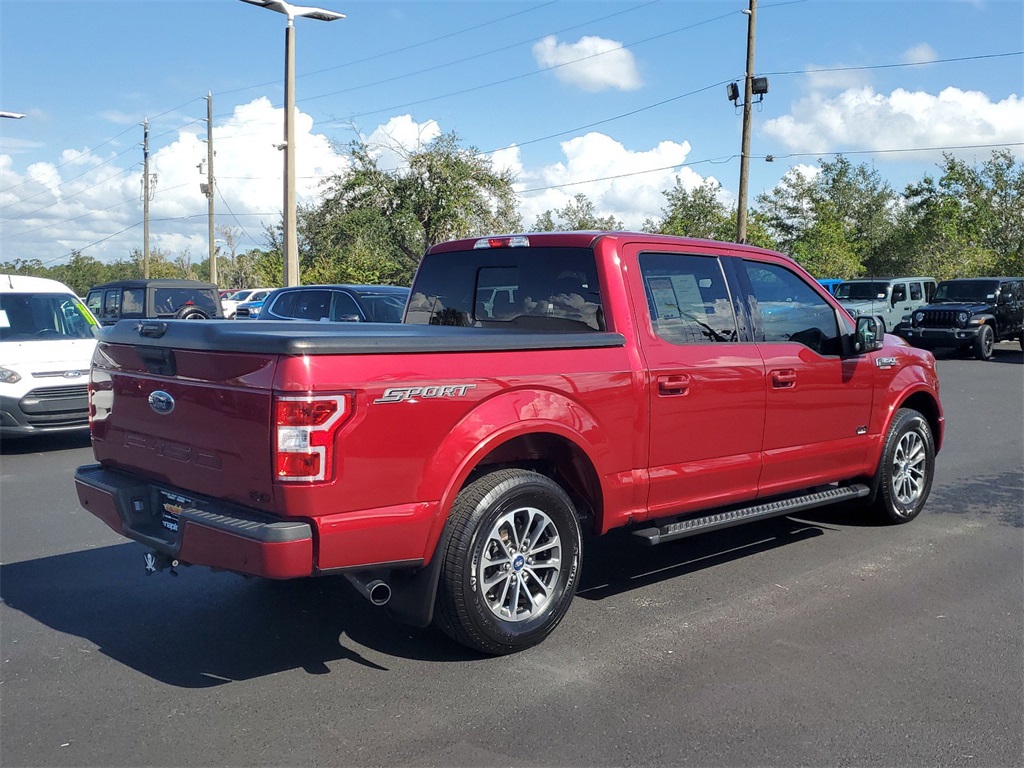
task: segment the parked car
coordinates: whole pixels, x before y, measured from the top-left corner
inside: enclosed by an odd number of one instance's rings
[[[177,279],[135,279],[112,282],[95,286],[87,294],[86,305],[103,326],[112,325],[122,318],[205,319],[224,317],[219,296],[219,289],[211,283]]]
[[[236,306],[233,319],[238,320],[244,320],[257,319],[261,310],[265,303],[267,297],[263,297],[256,300],[242,302]]]
[[[954,279],[939,283],[931,303],[918,309],[912,314],[910,323],[898,330],[899,335],[913,345],[929,349],[946,348],[971,349],[977,359],[986,360],[992,356],[994,342],[1018,340],[1024,350],[1024,277],[991,277]]]
[[[277,579],[344,574],[366,598],[414,626],[432,623],[468,647],[491,654],[512,653],[539,643],[558,625],[573,599],[592,536],[627,527],[649,545],[845,501],[887,523],[904,523],[919,515],[929,495],[944,428],[934,356],[882,333],[876,317],[851,318],[798,264],[783,255],[744,245],[626,232],[562,232],[496,236],[433,244],[420,261],[402,323],[168,323],[160,334],[125,323],[101,330],[91,385],[94,464],[78,467],[76,483],[81,504],[114,532],[142,543],[147,573],[189,564]],[[124,575],[106,568],[111,593],[125,590]],[[784,300],[768,317],[761,307]],[[605,550],[624,546],[619,536]]]
[[[844,282],[842,279],[832,278],[817,279],[817,282],[823,286],[829,293],[834,295],[837,286]]]
[[[928,303],[935,292],[937,281],[930,277],[903,277],[899,278],[868,278],[845,280],[836,286],[833,294],[854,317],[861,315],[874,315],[882,317],[884,324],[884,330],[891,332],[905,319],[909,322],[909,315],[916,309]]]
[[[87,385],[91,359],[96,345],[94,334],[97,322],[80,299],[66,286],[55,280],[27,276],[1,275],[0,280],[0,436],[7,438],[41,433],[88,429],[88,404]]]
[[[264,300],[273,289],[269,288],[253,288],[239,290],[230,294],[228,298],[221,301],[225,318],[234,318],[237,307],[244,302],[252,302]]]
[[[257,317],[262,320],[305,320],[343,322],[377,322],[396,323],[401,322],[410,291],[408,287],[356,285],[319,285],[288,287],[274,290]]]

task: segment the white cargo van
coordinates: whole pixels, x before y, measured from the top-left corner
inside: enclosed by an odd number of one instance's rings
[[[88,429],[88,405],[87,384],[91,360],[96,344],[93,331],[98,325],[81,300],[66,286],[56,280],[14,275],[0,275],[0,436],[4,439],[41,433]]]

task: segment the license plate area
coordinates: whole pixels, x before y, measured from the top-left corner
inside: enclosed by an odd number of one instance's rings
[[[157,499],[157,515],[161,528],[166,532],[177,535],[179,528],[179,517],[182,512],[187,509],[195,508],[195,502],[192,498],[165,490],[159,489]]]

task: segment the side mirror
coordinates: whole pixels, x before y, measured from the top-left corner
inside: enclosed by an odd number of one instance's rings
[[[884,342],[883,324],[879,317],[871,315],[857,316],[853,344],[853,354],[862,354],[882,349]]]
[[[362,320],[358,314],[353,313],[351,314],[343,314],[338,317],[336,321],[343,322],[359,322]]]

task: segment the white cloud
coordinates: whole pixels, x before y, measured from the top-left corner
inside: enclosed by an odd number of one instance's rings
[[[64,150],[59,163],[34,163],[21,174],[14,171],[10,155],[0,155],[3,172],[3,219],[0,260],[37,258],[45,262],[58,262],[73,250],[81,249],[100,260],[126,258],[132,249],[142,248],[141,153],[110,149],[103,155],[87,150]],[[282,143],[283,109],[273,107],[265,97],[237,107],[223,123],[214,125],[215,224],[242,227],[253,240],[242,242],[243,249],[263,244],[263,226],[279,223],[283,200],[283,157],[275,145]],[[197,168],[207,157],[204,125],[183,129],[172,143],[154,147],[151,139],[150,171],[158,175],[150,207],[151,248],[169,251],[173,257],[188,247],[196,261],[207,253],[207,200],[198,186],[206,181],[206,172]],[[297,195],[300,205],[316,201],[322,179],[347,167],[348,159],[334,150],[326,136],[313,132],[313,118],[299,111],[295,123]],[[160,131],[151,123],[151,135]]]
[[[585,36],[575,43],[561,43],[553,36],[547,36],[533,46],[534,57],[539,66],[552,69],[556,77],[563,82],[590,92],[597,92],[610,89],[637,90],[642,84],[633,54],[618,42],[594,36]]]
[[[639,228],[646,218],[659,216],[666,202],[663,192],[673,187],[677,176],[688,189],[703,183],[704,177],[689,168],[674,169],[686,160],[691,148],[689,143],[665,141],[650,150],[635,151],[627,149],[619,142],[601,133],[593,132],[561,143],[565,160],[536,169],[523,171],[516,186],[517,191],[523,191],[520,208],[524,225],[530,229],[540,214],[562,208],[578,193],[584,193],[594,204],[596,214],[601,217],[612,215],[621,220],[627,228]],[[502,157],[508,167],[514,167],[515,158]]]
[[[1009,144],[1021,141],[1021,127],[1024,123],[1024,99],[1013,94],[996,103],[982,92],[946,88],[937,95],[898,89],[887,95],[879,93],[868,85],[843,91],[831,98],[817,92],[795,103],[789,115],[767,121],[762,128],[766,134],[777,139],[794,151],[810,153],[840,151],[844,148],[867,149],[913,149],[931,147],[950,147],[975,144]]]
[[[933,62],[938,58],[938,54],[931,46],[926,43],[921,43],[909,49],[903,53],[902,58],[903,62],[913,64],[921,64]]]
[[[380,168],[387,170],[403,169],[406,167],[405,156],[408,152],[422,149],[434,139],[441,135],[441,130],[436,121],[430,120],[423,123],[416,123],[409,114],[391,118],[388,122],[378,127],[367,136],[361,137],[377,160]]]
[[[2,226],[0,230],[0,261],[37,258],[47,264],[60,263],[76,249],[103,261],[126,258],[132,250],[142,248],[141,151],[128,136],[124,144],[95,150],[67,149],[56,162],[35,163],[18,172],[12,155],[0,154]],[[664,191],[673,188],[677,175],[688,189],[705,181],[691,168],[678,169],[692,150],[688,142],[665,141],[646,149],[633,150],[604,134],[593,132],[561,143],[562,160],[539,167],[525,167],[519,146],[513,146],[491,153],[495,168],[514,171],[519,191],[541,189],[521,196],[522,219],[528,229],[542,212],[562,208],[578,193],[587,194],[599,216],[613,215],[630,228],[639,228],[647,217],[658,217],[665,204]],[[281,152],[275,148],[282,138],[282,111],[263,97],[236,108],[231,116],[214,125],[216,226],[241,226],[251,239],[239,242],[242,248],[264,245],[263,227],[279,223],[283,197]],[[187,249],[195,263],[207,254],[207,199],[199,190],[207,175],[197,167],[206,161],[205,127],[200,123],[179,131],[169,143],[151,148],[150,168],[158,177],[150,208],[151,247],[176,257]],[[317,201],[321,179],[346,169],[351,161],[324,136],[315,132],[310,116],[300,113],[296,119],[298,196],[301,204]],[[403,152],[422,147],[442,133],[436,121],[417,122],[405,115],[392,118],[362,137],[379,150],[381,167],[398,168]],[[151,136],[161,131],[151,125]]]

